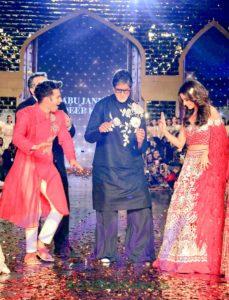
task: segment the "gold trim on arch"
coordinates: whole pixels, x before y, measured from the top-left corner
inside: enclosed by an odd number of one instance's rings
[[[24,55],[29,44],[38,37],[44,33],[57,26],[71,19],[78,17],[82,15],[88,16],[96,20],[115,31],[127,39],[133,44],[135,45],[139,52],[141,57],[141,73],[142,79],[145,75],[145,67],[146,62],[145,51],[140,42],[129,33],[124,31],[109,21],[101,17],[94,13],[84,9],[80,9],[73,13],[59,19],[41,29],[33,34],[24,42],[20,51],[20,71],[24,72],[23,71],[24,61]]]
[[[214,20],[213,20],[205,26],[192,38],[183,51],[179,59],[179,75],[182,76],[183,76],[185,70],[184,69],[184,63],[186,56],[191,48],[201,36],[209,30],[214,27],[220,32],[227,38],[229,38],[229,32],[224,28],[217,22]]]

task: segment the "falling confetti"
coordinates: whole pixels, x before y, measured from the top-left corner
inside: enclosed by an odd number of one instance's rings
[[[0,299],[41,299],[53,300],[60,299],[141,299],[174,299],[178,300],[189,299],[228,299],[228,288],[223,278],[195,275],[196,276],[160,274],[150,266],[134,265],[128,262],[123,255],[126,221],[126,212],[121,211],[119,218],[119,237],[118,248],[120,255],[120,260],[109,267],[103,267],[98,261],[94,259],[92,253],[94,237],[95,219],[95,214],[91,207],[91,184],[90,179],[85,181],[81,178],[70,175],[69,180],[70,188],[71,212],[70,233],[71,243],[76,253],[76,257],[65,260],[56,259],[54,264],[44,264],[32,267],[24,266],[23,261],[25,248],[23,231],[8,223],[1,221],[0,226],[0,237],[3,250],[6,256],[7,263],[12,271],[10,275],[0,275]],[[155,243],[157,252],[160,247],[165,219],[169,201],[161,201],[159,192],[153,200],[153,208]]]

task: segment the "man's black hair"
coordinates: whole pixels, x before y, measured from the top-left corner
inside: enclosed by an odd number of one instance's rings
[[[62,87],[62,83],[61,81],[47,80],[46,80],[36,86],[35,91],[35,96],[39,104],[43,99],[44,97],[51,96],[53,94],[53,90],[56,89],[60,89]]]
[[[114,88],[116,87],[119,82],[128,84],[131,89],[133,82],[130,72],[126,70],[122,69],[120,70],[116,71],[114,75],[112,83]]]
[[[28,82],[28,88],[33,88],[33,82],[34,78],[39,77],[46,77],[47,79],[47,73],[43,72],[36,72],[34,73],[29,77]]]

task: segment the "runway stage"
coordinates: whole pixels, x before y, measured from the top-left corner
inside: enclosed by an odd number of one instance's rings
[[[91,259],[94,238],[95,214],[91,207],[91,178],[85,179],[69,175],[71,207],[71,240],[78,257],[63,261],[58,258],[54,264],[44,264],[34,267],[24,267],[23,260],[25,248],[23,231],[4,222],[0,223],[0,238],[7,262],[12,271],[11,276],[0,275],[0,299],[91,299],[177,299],[207,299],[228,299],[227,288],[223,278],[192,276],[160,274],[150,267],[127,264],[120,256],[120,262],[107,268],[102,266],[97,262]],[[158,251],[162,238],[162,234],[169,201],[169,194],[165,191],[154,193],[152,198],[153,206],[154,229],[156,250]],[[120,213],[119,247],[120,253],[123,253],[124,240],[126,221],[125,212]]]

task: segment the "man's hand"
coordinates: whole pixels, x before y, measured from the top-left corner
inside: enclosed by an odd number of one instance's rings
[[[105,133],[111,131],[111,130],[113,123],[111,122],[105,122],[101,124],[99,128],[100,133]]]
[[[83,173],[84,169],[75,159],[72,159],[70,162],[70,164],[71,168],[76,169],[79,173]]]
[[[136,131],[136,137],[139,149],[141,147],[144,140],[146,134],[144,129],[140,128],[139,127]]]

